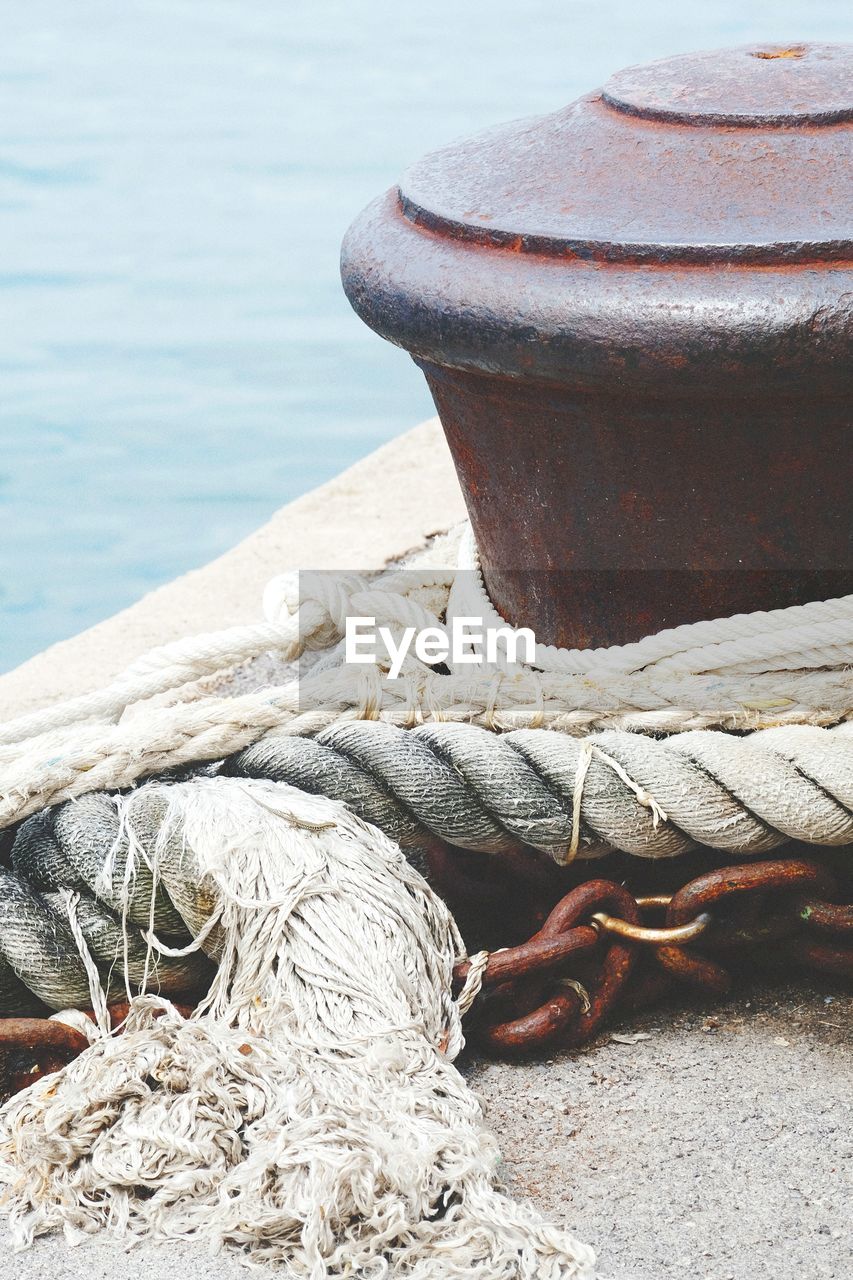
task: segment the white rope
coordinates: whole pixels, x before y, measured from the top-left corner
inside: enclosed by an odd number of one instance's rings
[[[490,953],[484,949],[468,958],[469,968],[462,988],[457,999],[456,1003],[460,1018],[469,1012],[482,988],[484,976],[489,962]]]
[[[388,571],[372,583],[356,575],[290,574],[271,580],[264,595],[269,621],[184,640],[150,651],[104,689],[22,716],[0,727],[0,827],[47,805],[101,788],[127,787],[146,775],[194,761],[219,759],[273,731],[312,735],[339,719],[379,719],[404,726],[443,720],[478,723],[495,730],[545,726],[578,736],[604,727],[658,734],[711,729],[742,730],[797,723],[835,725],[853,712],[853,597],[677,627],[630,645],[586,651],[537,647],[537,670],[470,670],[444,677],[411,657],[400,680],[388,680],[379,668],[342,669],[338,642],[350,615],[372,616],[389,626],[437,626],[439,614],[483,616],[485,626],[506,626],[486,596],[470,529],[465,531],[460,554],[461,572],[433,566]],[[267,651],[289,662],[308,649],[325,647],[327,656],[314,676],[234,698],[200,696],[197,684]],[[151,701],[164,694],[187,697],[171,707]]]
[[[498,1150],[483,1126],[479,1104],[449,1060],[461,1048],[460,1007],[451,997],[452,966],[464,949],[449,912],[388,839],[333,803],[280,786],[221,778],[137,791],[122,802],[123,820],[196,925],[219,903],[218,970],[209,994],[192,1019],[186,1020],[165,1000],[137,996],[121,1036],[99,1038],[68,1067],[29,1086],[0,1110],[0,1172],[14,1247],[56,1228],[76,1243],[102,1230],[126,1244],[143,1239],[197,1238],[211,1247],[234,1244],[249,1261],[280,1264],[294,1280],[382,1275],[418,1280],[591,1280],[592,1250],[495,1190]],[[476,956],[464,1006],[482,970]],[[167,804],[160,830],[150,824]]]
[[[272,652],[289,662],[309,648],[328,648],[343,635],[347,616],[374,616],[378,623],[422,627],[439,625],[436,615],[410,598],[420,588],[433,586],[443,593],[450,617],[468,613],[482,618],[489,627],[506,627],[486,594],[472,533],[466,525],[460,549],[460,573],[442,569],[386,573],[377,588],[359,576],[318,573],[289,574],[270,580],[263,597],[268,621],[184,639],[148,652],[105,688],[19,717],[0,727],[0,742],[15,745],[36,735],[93,720],[115,722],[129,706],[221,672],[262,653]],[[535,666],[543,672],[604,677],[642,671],[694,674],[732,670],[744,675],[757,664],[761,671],[849,665],[853,662],[853,595],[834,600],[687,625],[658,633],[633,644],[593,650],[567,650],[538,644]]]
[[[780,670],[850,665],[853,661],[853,595],[827,601],[688,624],[659,632],[632,644],[587,650],[568,649],[536,644],[535,667],[547,673],[618,675],[641,671],[701,673],[732,671],[743,673],[756,665],[761,672],[775,669],[774,661],[781,660]],[[501,628],[509,625],[496,610],[486,591],[473,532],[467,524],[460,543],[459,570],[450,592],[449,615],[482,617],[487,628]]]
[[[309,648],[326,648],[343,635],[347,614],[375,616],[378,622],[423,628],[439,624],[434,615],[397,591],[369,590],[361,579],[320,574],[304,576],[303,591],[309,591],[289,614],[283,596],[280,603],[280,620],[244,625],[219,632],[190,637],[149,651],[106,687],[22,716],[0,725],[0,743],[15,746],[32,737],[90,721],[115,722],[129,706],[208,677],[264,653],[275,653],[286,663],[297,658]]]
[[[142,777],[198,761],[218,760],[275,732],[312,736],[338,721],[375,719],[405,728],[428,722],[476,723],[495,732],[541,726],[575,736],[610,727],[628,731],[666,734],[711,728],[743,731],[803,722],[829,726],[844,720],[853,709],[853,673],[813,673],[812,683],[817,709],[796,702],[796,690],[775,677],[753,677],[742,690],[745,701],[734,705],[714,687],[715,677],[682,678],[679,684],[686,707],[644,709],[643,690],[615,677],[612,690],[591,684],[584,677],[500,674],[481,679],[425,672],[392,682],[373,667],[355,673],[346,669],[232,698],[209,697],[171,707],[154,706],[116,725],[85,724],[53,732],[0,751],[0,828],[44,807],[97,790],[129,787]]]
[[[143,789],[115,801],[129,846],[120,889],[126,919],[144,871],[151,894],[144,935],[150,954],[178,957],[202,947],[220,963],[208,996],[190,1021],[157,996],[135,997],[123,1037],[105,1036],[105,1000],[90,990],[101,1033],[72,1065],[14,1098],[0,1111],[0,1168],[15,1243],[60,1226],[73,1241],[102,1229],[124,1239],[201,1237],[211,1244],[234,1243],[254,1261],[282,1262],[300,1278],[392,1272],[409,1280],[432,1280],[437,1262],[459,1280],[574,1280],[591,1275],[591,1251],[495,1192],[495,1146],[483,1132],[476,1102],[449,1062],[463,1044],[460,1020],[481,987],[488,954],[472,956],[464,988],[454,1003],[450,970],[464,948],[449,915],[388,839],[338,805],[281,784],[222,777]],[[630,645],[587,651],[537,649],[536,670],[484,672],[475,680],[432,675],[415,662],[393,691],[381,677],[317,669],[316,704],[304,703],[305,681],[234,698],[193,698],[196,683],[267,651],[288,662],[314,648],[334,664],[348,614],[371,615],[394,626],[432,626],[463,613],[505,626],[488,601],[470,539],[467,572],[427,571],[419,584],[391,573],[372,583],[355,576],[275,579],[266,592],[267,622],[184,640],[144,655],[107,688],[12,721],[0,733],[0,826],[66,797],[130,784],[169,765],[222,757],[268,734],[276,770],[305,770],[317,790],[327,768],[353,802],[381,805],[384,825],[416,840],[423,828],[464,847],[500,850],[521,843],[547,850],[560,861],[611,846],[647,856],[672,856],[698,844],[758,851],[791,839],[834,845],[853,843],[850,728],[770,728],[742,739],[706,730],[707,723],[743,728],[801,716],[813,724],[838,722],[852,709],[853,597],[675,628]],[[155,894],[159,877],[196,939],[189,947],[169,947],[154,936]],[[614,730],[577,743],[596,715],[607,724],[680,732],[664,743]],[[98,974],[69,895],[68,922],[89,985]],[[456,722],[474,719],[510,731],[502,738]],[[153,841],[142,820],[149,801],[159,816]],[[151,700],[178,690],[191,699],[164,707]],[[53,972],[38,978],[47,997],[59,989]],[[386,725],[359,724],[357,716],[389,719]],[[421,728],[397,734],[394,721]]]
[[[93,720],[112,722],[130,705],[220,671],[263,652],[281,652],[286,658],[297,653],[301,620],[295,617],[284,624],[255,624],[194,637],[152,650],[106,687],[16,718],[0,726],[0,743],[17,744],[43,733]],[[309,606],[318,623],[326,619],[317,606]]]
[[[87,944],[77,914],[77,909],[80,894],[67,889],[61,889],[59,893],[62,900],[73,938],[88,979],[95,1026],[100,1034],[105,1035],[110,1031],[110,1016],[108,1011],[106,994],[103,988],[100,973]]]

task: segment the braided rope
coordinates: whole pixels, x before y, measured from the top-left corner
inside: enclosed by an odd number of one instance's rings
[[[0,747],[0,829],[48,806],[101,789],[124,789],[142,778],[194,762],[219,760],[274,732],[311,737],[338,721],[378,720],[406,729],[428,722],[469,722],[495,732],[540,726],[575,736],[610,727],[630,732],[673,733],[717,727],[741,731],[802,722],[804,707],[783,696],[787,688],[774,677],[752,677],[746,702],[733,707],[711,677],[684,677],[682,703],[718,703],[717,711],[627,709],[632,701],[641,702],[642,688],[631,688],[632,677],[624,677],[600,688],[584,677],[498,673],[485,679],[423,672],[391,680],[374,667],[355,673],[345,668],[236,697],[202,699],[172,707],[153,707],[116,725],[84,725],[44,735],[28,747]],[[813,687],[820,690],[821,711],[811,714],[812,724],[835,725],[853,711],[853,673],[815,673]]]
[[[849,649],[851,599],[676,628],[632,645],[586,653],[542,650],[536,660],[546,669],[441,675],[414,661],[400,680],[387,680],[378,669],[326,669],[307,679],[233,698],[203,698],[166,706],[149,705],[152,697],[192,684],[258,652],[274,650],[287,661],[310,648],[333,650],[352,611],[398,626],[438,626],[437,612],[472,611],[471,582],[478,613],[502,624],[484,593],[481,575],[426,568],[417,574],[387,572],[375,584],[354,575],[286,575],[270,583],[264,600],[269,622],[178,642],[150,652],[105,689],[11,722],[0,736],[0,827],[67,799],[85,798],[20,827],[0,909],[0,1007],[22,1009],[33,994],[52,1007],[83,1001],[86,976],[73,940],[76,928],[100,965],[126,972],[128,983],[148,980],[150,926],[176,943],[186,939],[187,902],[173,902],[144,860],[136,860],[132,884],[104,878],[104,861],[120,848],[113,800],[101,793],[177,766],[229,756],[224,772],[274,779],[339,799],[407,847],[416,847],[428,832],[461,847],[495,852],[527,844],[563,861],[616,849],[647,857],[671,857],[699,844],[738,853],[761,853],[792,839],[821,844],[853,844],[853,735],[843,723],[830,731],[797,720],[836,724],[853,709],[853,676],[848,670],[785,670],[786,654],[801,664],[841,661]],[[158,980],[184,982],[181,945],[171,945],[160,956]],[[754,731],[742,739],[709,730],[708,725]],[[131,939],[123,927],[118,958],[116,929],[122,917],[137,930]],[[737,689],[716,670],[723,663],[738,674]],[[476,551],[470,537],[462,554],[476,569]],[[663,743],[633,731],[676,733]],[[82,896],[69,920],[69,893]],[[114,723],[140,700],[141,710]]]
[[[404,728],[427,722],[461,721],[500,731],[526,727],[544,727],[575,735],[610,727],[636,732],[668,734],[719,728],[739,731],[806,722],[817,725],[834,725],[853,713],[853,671],[807,673],[809,689],[794,675],[755,674],[742,684],[739,703],[714,675],[668,677],[668,692],[652,678],[629,675],[596,681],[588,676],[496,673],[485,677],[441,675],[425,668],[391,681],[378,668],[340,669],[232,698],[208,697],[171,706],[150,706],[117,724],[86,723],[47,732],[22,744],[0,746],[0,829],[45,807],[95,790],[126,788],[141,778],[196,761],[220,759],[275,731],[312,736],[336,721],[378,719]],[[668,695],[677,705],[666,706]]]
[[[436,625],[436,613],[400,591],[374,590],[363,580],[322,578],[316,592],[294,612],[284,583],[270,590],[267,604],[287,617],[156,649],[105,690],[15,721],[0,734],[0,826],[34,813],[15,833],[11,870],[0,870],[0,1010],[18,1010],[34,997],[54,1009],[87,1003],[99,978],[146,990],[153,973],[163,991],[183,989],[206,973],[199,948],[222,963],[196,1022],[145,1024],[144,1042],[101,1038],[73,1069],[61,1098],[66,1134],[74,1131],[80,1080],[101,1082],[101,1059],[117,1053],[147,1082],[152,1048],[177,1037],[183,1061],[198,1056],[197,1096],[205,1102],[227,1056],[228,1078],[205,1111],[212,1150],[221,1130],[233,1134],[235,1083],[245,1083],[258,1005],[273,1013],[263,1051],[275,1047],[287,1085],[270,1129],[290,1134],[293,1080],[304,1050],[293,1030],[308,1027],[312,1082],[323,1050],[327,1067],[361,1045],[358,1075],[335,1085],[334,1100],[347,1103],[339,1156],[351,1157],[352,1096],[373,1119],[378,1059],[361,1044],[375,1038],[378,1014],[384,1055],[390,1033],[407,1053],[399,1115],[410,1117],[414,1065],[439,1064],[423,1094],[447,1129],[449,1089],[434,1049],[451,1014],[450,1055],[460,1047],[459,1009],[450,996],[450,964],[461,943],[451,918],[414,885],[385,884],[383,864],[400,856],[376,831],[368,842],[353,818],[290,792],[298,815],[268,782],[208,781],[152,788],[118,799],[96,788],[130,784],[150,770],[233,752],[222,773],[282,783],[339,801],[401,843],[415,848],[427,834],[485,853],[533,846],[562,863],[616,849],[647,858],[675,857],[698,845],[741,854],[763,853],[791,840],[824,845],[853,845],[853,728],[782,725],[738,736],[692,727],[692,708],[659,701],[653,681],[672,687],[725,669],[725,699],[716,719],[784,711],[768,674],[779,671],[797,687],[830,676],[834,698],[850,694],[844,673],[801,669],[843,666],[853,660],[853,599],[663,632],[633,647],[561,656],[556,674],[590,687],[558,708],[551,675],[494,673],[473,692],[470,680],[447,685],[450,707],[416,667],[392,696],[376,678],[329,698],[329,673],[322,673],[317,705],[305,705],[295,684],[242,698],[144,708],[134,722],[115,724],[131,704],[182,688],[260,651],[274,649],[288,660],[309,648],[332,648],[350,612],[383,616],[398,626]],[[121,1123],[94,1144],[87,1116],[79,1126],[67,1170],[55,1155],[43,1161],[42,1115],[25,1099],[4,1112],[15,1132],[36,1135],[29,1155],[17,1142],[17,1170],[35,1169],[19,1199],[30,1211],[43,1204],[49,1177],[56,1181],[45,1223],[74,1195],[74,1214],[95,1205],[85,1153],[127,1156]],[[494,1224],[503,1262],[515,1264],[532,1225],[502,1235],[506,1210],[483,1200],[484,1172],[479,1166],[470,1179],[479,1261],[483,1226]],[[579,710],[612,724],[661,711],[679,720],[679,733],[663,741],[615,728],[577,738]],[[268,1208],[270,1178],[238,1170],[239,1223]],[[540,1253],[585,1265],[585,1252],[537,1227]],[[353,1258],[373,1261],[400,1215],[396,1199],[375,1231],[370,1256],[353,1240]],[[329,1144],[326,1098],[305,1119],[324,1118],[311,1168],[322,1168]],[[639,705],[591,708],[627,680]],[[134,1209],[139,1230],[163,1227],[146,1195]],[[745,677],[760,682],[757,705],[731,703]],[[461,1004],[473,1001],[486,959],[484,952],[473,963]],[[389,912],[403,905],[406,928],[389,948]],[[568,731],[509,727],[517,713]],[[186,1226],[187,1181],[182,1171],[177,1186],[181,1232]],[[388,1117],[385,1107],[366,1147],[379,1152]],[[186,1162],[192,1177],[209,1166],[198,1145]],[[355,1218],[350,1200],[340,1197],[343,1236]],[[151,1140],[132,1103],[133,1140]],[[351,882],[356,894],[358,927],[341,890]],[[456,722],[464,705],[490,728]],[[280,1197],[293,1241],[293,1193]],[[53,811],[36,812],[45,800],[81,796]],[[418,973],[412,982],[412,937],[422,940]],[[468,1226],[452,1248],[470,1254],[472,1231]],[[422,1014],[431,998],[438,1013],[425,1034]],[[371,982],[353,988],[368,955]],[[369,708],[379,722],[341,718]],[[395,997],[398,989],[419,996],[411,1008]],[[454,1099],[460,1119],[469,1105],[464,1090]],[[335,1204],[331,1186],[311,1207]],[[257,1253],[272,1251],[266,1226]],[[534,1257],[523,1274],[540,1274]],[[143,999],[131,1018],[150,1011]]]
[[[167,768],[193,756],[185,744],[198,737],[196,758],[211,758],[207,734],[217,741],[219,754],[250,742],[241,720],[258,718],[260,731],[278,727],[300,716],[300,690],[294,685],[272,689],[256,703],[224,707],[200,697],[195,685],[265,652],[290,662],[308,649],[334,649],[350,615],[363,615],[394,627],[438,625],[437,613],[481,615],[488,626],[505,625],[486,595],[470,531],[466,533],[460,555],[466,573],[431,567],[383,573],[372,583],[356,575],[292,574],[271,580],[264,596],[269,621],[182,640],[151,651],[105,688],[17,718],[0,727],[0,823],[8,823],[55,799],[79,793],[73,774],[94,771],[91,786],[124,786],[152,769]],[[512,725],[527,723],[577,731],[606,725],[664,732],[782,722],[834,723],[850,713],[853,702],[853,596],[836,600],[678,627],[626,646],[584,652],[538,647],[536,664],[546,675],[524,671],[518,690],[488,674],[442,691],[426,682],[409,723],[432,718],[478,719],[490,727]],[[144,747],[148,736],[158,732],[157,719],[116,735],[110,732],[129,707],[139,706],[139,717],[152,715],[150,699],[181,690],[187,698],[172,713],[161,752]],[[377,712],[404,723],[410,688],[383,687]],[[320,696],[346,716],[362,701],[351,685],[349,694],[331,687]],[[26,779],[50,774],[54,763],[67,780],[51,791]],[[410,658],[406,670],[426,681],[430,669]],[[523,687],[525,676],[539,682],[532,693]],[[426,592],[432,598],[429,609],[416,598]],[[141,747],[142,766],[129,775]],[[116,760],[112,778],[107,760]]]
[[[651,858],[678,856],[698,844],[737,854],[760,854],[793,840],[822,845],[853,844],[853,728],[848,724],[829,729],[800,725],[757,731],[742,738],[707,731],[683,733],[663,741],[613,729],[581,739],[538,729],[513,730],[501,736],[468,724],[436,723],[406,731],[387,724],[354,721],[325,727],[314,739],[272,733],[224,762],[222,773],[287,783],[303,791],[338,799],[405,847],[416,848],[428,833],[463,848],[495,853],[530,845],[564,863],[574,856],[595,857],[611,849]],[[157,869],[136,858],[131,883],[126,882],[128,851],[119,831],[117,798],[96,792],[30,818],[19,827],[12,850],[12,870],[0,871],[0,1008],[16,1012],[32,1003],[28,991],[54,1009],[85,1002],[88,985],[58,894],[65,888],[81,895],[77,914],[87,942],[100,966],[126,972],[130,984],[144,981],[149,952],[145,936],[150,926],[176,944],[203,926],[189,897],[158,881]],[[162,953],[153,979],[168,991],[201,977],[178,945]],[[118,923],[124,915],[134,928],[130,942]]]
[[[311,648],[324,649],[337,642],[344,631],[348,614],[373,616],[383,623],[423,628],[438,625],[436,616],[396,590],[373,589],[362,579],[347,575],[303,574],[300,580],[300,600],[291,602],[291,613],[283,605],[279,620],[243,625],[218,632],[185,638],[147,652],[107,687],[19,717],[0,726],[0,743],[16,746],[29,738],[94,720],[110,723],[118,719],[127,707],[224,671],[263,653],[275,653],[289,663]],[[408,584],[411,591],[418,583]]]

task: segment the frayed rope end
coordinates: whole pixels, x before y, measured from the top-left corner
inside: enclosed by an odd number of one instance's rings
[[[430,1280],[438,1273],[476,1280],[590,1280],[592,1251],[496,1190],[497,1147],[483,1126],[479,1105],[450,1060],[462,1046],[459,1009],[451,997],[452,967],[463,946],[451,916],[390,840],[337,805],[282,786],[218,778],[140,789],[123,800],[123,818],[151,858],[172,898],[195,926],[216,910],[219,967],[210,992],[195,1016],[186,1020],[166,999],[136,996],[121,1036],[102,1036],[70,1065],[11,1099],[0,1112],[0,1169],[14,1244],[21,1248],[46,1231],[61,1228],[72,1243],[102,1230],[124,1241],[195,1237],[214,1247],[231,1243],[252,1260],[285,1264],[292,1276],[383,1274]]]

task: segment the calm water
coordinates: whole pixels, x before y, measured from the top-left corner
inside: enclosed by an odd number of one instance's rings
[[[139,0],[129,5],[110,0],[2,0],[0,71],[0,671],[131,602],[155,585],[223,551],[287,501],[429,413],[431,405],[414,365],[361,327],[341,295],[337,272],[338,242],[354,214],[422,152],[491,122],[556,108],[626,64],[685,50],[753,40],[852,39],[853,25],[847,0],[574,3],[570,0],[433,0],[427,7],[394,0]]]

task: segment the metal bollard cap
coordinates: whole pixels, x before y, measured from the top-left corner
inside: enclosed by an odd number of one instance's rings
[[[803,44],[786,46],[748,46],[676,57],[619,72],[604,87],[549,115],[509,123],[428,155],[356,220],[343,243],[342,274],[349,300],[368,325],[420,359],[463,370],[592,385],[618,378],[622,386],[651,387],[690,393],[700,375],[704,386],[730,391],[738,374],[806,396],[814,383],[842,394],[853,381],[848,354],[853,254],[853,45]]]

